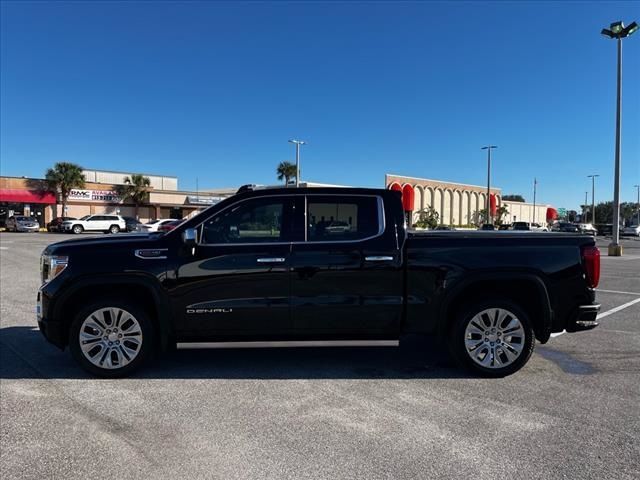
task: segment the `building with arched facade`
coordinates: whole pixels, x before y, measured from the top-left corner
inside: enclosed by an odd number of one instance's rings
[[[432,207],[438,213],[441,224],[456,226],[472,225],[478,223],[478,212],[486,208],[486,186],[479,186],[448,182],[437,180],[386,174],[385,179],[385,188],[402,189],[409,185],[413,191],[413,207],[410,214],[411,224],[415,223],[418,219],[420,211]],[[500,188],[491,188],[490,192],[494,198],[491,202],[493,208],[499,208],[502,204]]]

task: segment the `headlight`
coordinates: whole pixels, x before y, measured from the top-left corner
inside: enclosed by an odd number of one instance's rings
[[[68,256],[56,256],[42,255],[41,260],[41,274],[42,282],[47,283],[52,280],[56,277],[67,267],[68,263]]]

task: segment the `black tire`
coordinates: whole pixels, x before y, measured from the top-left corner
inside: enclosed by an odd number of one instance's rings
[[[74,225],[72,228],[72,233],[77,234],[81,234],[84,230],[84,228],[80,225]]]
[[[449,332],[448,342],[450,351],[455,360],[463,367],[477,374],[487,377],[502,377],[510,375],[521,369],[531,357],[535,346],[535,335],[531,321],[526,311],[513,301],[503,298],[490,298],[492,299],[474,301],[457,316]],[[522,328],[522,336],[516,344],[516,338],[507,333],[508,329],[504,330],[504,336],[498,337],[495,342],[489,342],[498,334],[494,333],[485,337],[485,333],[490,332],[493,319],[486,316],[482,319],[482,327],[487,328],[486,332],[481,333],[482,339],[468,339],[472,342],[485,343],[472,352],[478,352],[481,357],[483,353],[482,349],[486,350],[490,366],[484,366],[472,358],[472,353],[467,352],[467,328],[477,315],[485,311],[499,309],[510,313],[519,321]],[[501,366],[500,358],[508,360],[507,351],[505,354],[505,345],[512,345],[507,342],[501,344],[501,339],[507,339],[507,334],[516,347],[522,345],[519,355],[508,364]],[[510,320],[505,317],[504,323]],[[489,325],[485,324],[488,318]],[[491,355],[492,350],[496,355]],[[495,329],[503,331],[499,328]]]
[[[117,225],[111,225],[109,229],[109,233],[114,234],[116,234],[120,232],[120,227]]]
[[[143,365],[152,355],[154,343],[154,329],[148,314],[136,301],[119,298],[105,298],[94,302],[81,309],[75,316],[69,332],[69,345],[72,356],[84,370],[94,375],[105,378],[116,378],[128,376]],[[84,322],[92,315],[104,308],[114,308],[122,310],[130,314],[139,325],[141,333],[140,338],[141,344],[136,356],[122,367],[107,368],[107,366],[101,367],[91,362],[83,352],[81,347],[80,332]],[[121,319],[123,328],[126,324],[127,318],[123,315]],[[102,343],[103,347],[107,349],[106,342],[99,341],[95,343]],[[102,349],[96,357],[102,356]],[[106,321],[105,328],[110,326]],[[123,347],[126,340],[122,340]],[[113,349],[121,347],[112,346]]]

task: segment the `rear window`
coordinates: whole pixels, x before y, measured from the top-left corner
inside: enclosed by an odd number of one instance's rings
[[[307,240],[311,242],[318,241],[353,241],[372,237],[380,233],[381,227],[379,216],[378,197],[354,197],[318,196],[307,196]]]

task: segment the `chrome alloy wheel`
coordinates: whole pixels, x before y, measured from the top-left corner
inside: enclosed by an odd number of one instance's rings
[[[122,309],[114,307],[98,309],[90,314],[82,323],[79,334],[79,341],[82,353],[94,365],[103,369],[115,369],[124,367],[134,360],[141,350],[143,338],[141,326],[134,316]]]
[[[466,327],[465,334],[465,345],[467,353],[474,362],[483,367],[492,369],[508,367],[519,358],[525,345],[525,331],[522,324],[515,314],[503,308],[492,308],[481,311],[471,318]]]

